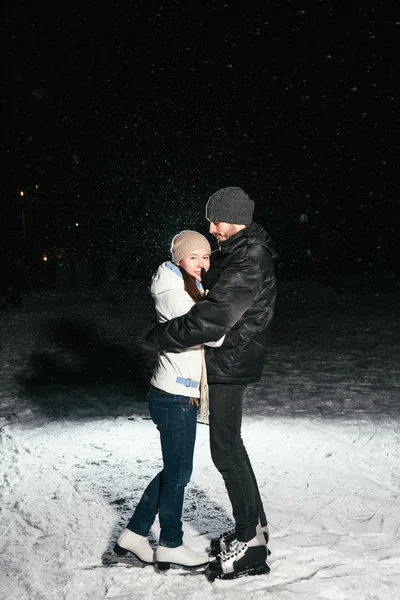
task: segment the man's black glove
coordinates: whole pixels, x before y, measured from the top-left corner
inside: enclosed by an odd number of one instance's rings
[[[221,274],[221,270],[215,267],[211,267],[207,272],[203,267],[201,270],[201,282],[205,290],[211,290],[212,288],[218,280]]]

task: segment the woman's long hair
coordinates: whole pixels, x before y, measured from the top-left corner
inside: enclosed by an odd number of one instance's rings
[[[191,276],[184,268],[180,267],[179,268],[182,274],[184,283],[184,287],[186,291],[192,299],[196,302],[203,300],[204,296],[201,290],[197,287],[196,280],[193,276]]]

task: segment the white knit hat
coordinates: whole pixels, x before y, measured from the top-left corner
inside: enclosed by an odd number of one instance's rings
[[[207,239],[201,234],[197,232],[189,230],[184,230],[178,234],[173,238],[170,250],[172,255],[173,262],[178,265],[185,256],[196,250],[203,249],[207,249],[208,253],[211,253],[211,248]]]

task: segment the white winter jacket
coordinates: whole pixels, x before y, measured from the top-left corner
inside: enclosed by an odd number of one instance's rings
[[[202,371],[202,362],[201,345],[173,352],[159,352],[157,363],[150,384],[168,393],[200,398],[200,383]],[[160,265],[153,278],[151,286],[151,293],[154,299],[158,322],[164,322],[187,313],[195,303],[185,290],[183,278],[179,268],[169,261]],[[221,346],[225,336],[216,342],[211,342],[206,345],[216,347]]]

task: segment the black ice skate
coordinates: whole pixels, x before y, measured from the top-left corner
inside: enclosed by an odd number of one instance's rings
[[[230,543],[229,547],[218,555],[215,560],[211,561],[205,571],[207,579],[211,582],[217,578],[227,580],[245,576],[249,576],[265,574],[269,573],[270,569],[266,563],[267,555],[267,548],[265,544],[259,545],[249,546],[249,543],[241,542],[235,539]]]
[[[211,539],[210,545],[211,549],[210,554],[212,556],[217,556],[221,552],[227,549],[232,542],[236,539],[236,532],[234,528],[228,531],[223,533],[218,537]],[[265,544],[268,547],[269,535],[268,524],[263,527],[259,524],[256,529],[256,536],[258,540],[259,545]],[[267,550],[268,556],[272,552],[268,549]]]

